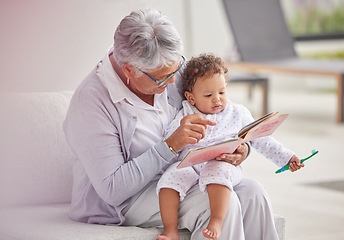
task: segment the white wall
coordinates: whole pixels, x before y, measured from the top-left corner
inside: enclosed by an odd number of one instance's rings
[[[190,53],[193,55],[197,55],[203,52],[211,52],[219,56],[227,59],[232,58],[235,53],[235,48],[234,50],[232,36],[229,24],[223,8],[221,0],[191,0],[191,6],[192,38],[191,36],[192,45],[190,48]]]
[[[97,62],[104,54],[113,41],[113,33],[120,20],[133,10],[143,8],[155,8],[165,13],[176,26],[185,44],[185,52],[187,57],[204,52],[213,52],[221,56],[231,48],[230,36],[227,23],[221,8],[221,0],[100,0],[96,1],[85,0],[0,0],[0,32],[1,36],[0,53],[0,90],[9,89],[20,91],[49,91],[74,90],[86,75],[90,72]],[[191,15],[185,15],[189,10],[188,5],[191,10]],[[191,44],[188,36],[191,36]]]

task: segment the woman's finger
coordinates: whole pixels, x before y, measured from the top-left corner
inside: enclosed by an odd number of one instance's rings
[[[213,120],[206,119],[199,113],[195,113],[197,114],[192,114],[185,117],[181,120],[181,125],[185,123],[195,124],[198,125],[202,125],[206,128],[207,125],[211,125],[212,126],[216,125],[216,122],[212,121]]]
[[[246,150],[245,144],[243,144],[239,145],[239,147],[235,150],[239,153],[244,153]]]

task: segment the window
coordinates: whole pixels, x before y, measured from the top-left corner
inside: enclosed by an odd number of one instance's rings
[[[329,39],[344,38],[344,0],[282,0],[282,6],[284,10],[287,23],[291,32],[294,36],[296,40],[310,40]]]

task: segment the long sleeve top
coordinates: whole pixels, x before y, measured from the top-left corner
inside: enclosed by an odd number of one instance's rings
[[[72,98],[63,127],[66,138],[75,156],[73,164],[73,181],[72,200],[69,215],[71,219],[82,222],[119,225],[123,223],[124,218],[120,211],[128,205],[130,198],[156,180],[160,178],[163,169],[167,167],[175,156],[162,139],[163,132],[161,132],[161,139],[151,146],[139,156],[131,156],[130,151],[138,120],[135,112],[128,111],[121,101],[114,102],[110,96],[116,93],[116,88],[110,91],[105,83],[109,80],[109,75],[103,73],[104,68],[110,68],[108,54],[85,79],[76,90]],[[180,91],[181,77],[177,72],[175,82],[167,86],[168,103],[177,110],[181,108],[182,96]],[[112,80],[120,80],[115,73]]]

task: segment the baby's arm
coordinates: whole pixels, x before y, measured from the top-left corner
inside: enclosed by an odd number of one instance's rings
[[[287,165],[294,155],[296,155],[294,152],[289,149],[284,147],[282,144],[272,137],[260,137],[262,138],[255,139],[251,141],[251,146],[258,152],[270,160],[278,166],[281,167]]]
[[[284,147],[282,144],[272,137],[262,137],[251,141],[252,145],[253,149],[254,148],[260,153],[280,167],[282,167],[288,164],[290,164],[290,171],[294,172],[298,170],[305,166],[304,165],[304,164],[300,162],[300,159],[296,156],[294,152],[289,149]]]

